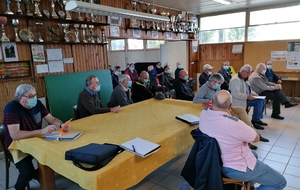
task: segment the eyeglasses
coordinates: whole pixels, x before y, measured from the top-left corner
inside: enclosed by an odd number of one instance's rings
[[[27,96],[23,95],[23,97],[25,97],[29,99],[32,99],[37,96],[37,94],[33,95],[31,94]]]

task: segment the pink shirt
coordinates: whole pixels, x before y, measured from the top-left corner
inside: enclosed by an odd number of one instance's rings
[[[199,129],[204,133],[217,140],[221,150],[221,157],[223,162],[223,166],[231,168],[240,171],[246,172],[247,167],[252,170],[254,169],[256,163],[256,159],[247,144],[253,142],[257,135],[256,131],[247,125],[242,121],[236,118],[231,116],[227,113],[222,111],[214,111],[210,109],[206,109],[202,111],[200,116]]]

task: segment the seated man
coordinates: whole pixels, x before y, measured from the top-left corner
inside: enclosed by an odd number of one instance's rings
[[[111,76],[112,76],[112,79],[113,89],[117,87],[119,83],[119,77],[122,73],[121,72],[121,67],[120,66],[116,66],[114,71],[113,72]]]
[[[28,84],[22,84],[17,87],[15,94],[15,99],[7,104],[4,109],[4,119],[3,123],[6,131],[5,140],[5,147],[8,148],[13,141],[27,138],[36,137],[42,137],[45,135],[50,134],[54,131],[59,127],[63,127],[64,132],[69,132],[70,127],[69,125],[65,126],[62,121],[52,116],[41,102],[37,98],[37,94],[34,87]],[[20,171],[19,172],[18,178],[14,188],[18,190],[21,189],[25,189],[30,180],[34,179],[38,179],[37,171],[34,167],[32,161],[33,157],[29,155],[24,158],[15,164],[16,168]],[[42,120],[44,118],[49,124],[51,124],[42,129]],[[8,150],[8,158],[13,161],[12,156]]]
[[[174,83],[174,87],[176,94],[176,99],[187,100],[192,101],[194,97],[194,93],[192,89],[188,83],[189,75],[188,77],[188,72],[185,70],[181,70],[179,73],[179,79],[177,79]]]
[[[287,100],[285,94],[283,93],[281,84],[276,84],[268,81],[267,77],[265,76],[266,68],[265,64],[260,62],[257,66],[255,71],[250,75],[249,79],[249,83],[251,87],[255,92],[261,96],[266,96],[266,99],[273,100],[273,106],[272,113],[271,117],[277,119],[283,120],[285,118],[281,116],[280,115],[280,103],[286,107],[284,108],[289,108],[297,105],[299,104],[293,104],[288,101]]]
[[[176,69],[174,73],[175,77],[175,79],[179,79],[179,73],[181,70],[185,70],[184,69],[181,63],[182,62],[177,62],[176,65],[177,68]]]
[[[230,80],[231,80],[230,62],[227,60],[226,60],[222,62],[222,66],[220,70],[217,72],[220,73],[224,78],[224,82],[221,86],[221,89],[228,90]]]
[[[242,66],[238,73],[234,75],[230,82],[229,87],[233,100],[233,105],[236,106],[243,106],[246,110],[248,106],[253,106],[254,108],[251,121],[253,125],[256,129],[264,129],[261,125],[267,126],[268,125],[260,120],[263,118],[264,104],[265,106],[265,99],[255,99],[256,93],[252,90],[247,82],[246,82],[249,76],[252,72],[252,68],[250,65],[246,64],[246,65]]]
[[[156,76],[158,79],[161,85],[163,83],[163,79],[164,69],[161,65],[161,63],[162,62],[158,61],[155,68],[157,75]]]
[[[212,100],[214,97],[217,91],[219,91],[221,85],[224,81],[224,79],[222,75],[218,73],[214,73],[216,74],[212,74],[208,81],[203,85],[200,88],[196,94],[193,100],[193,103],[201,103],[207,107],[211,107]],[[240,106],[233,106],[228,110],[229,114],[238,118],[254,129],[252,124],[244,108]],[[264,142],[269,142],[269,140],[259,135],[260,136],[260,140]],[[253,149],[257,149],[257,147],[253,145],[250,145]]]
[[[133,102],[138,102],[146,100],[154,97],[154,96],[158,91],[154,84],[152,85],[149,79],[149,75],[146,71],[142,71],[139,78],[132,86],[132,98]]]
[[[131,63],[129,66],[129,68],[125,70],[125,74],[129,75],[132,82],[134,83],[138,78],[139,77],[137,71],[136,72],[134,63]]]
[[[175,91],[173,85],[175,81],[175,80],[171,75],[170,65],[166,65],[164,68],[163,78],[162,80],[167,92],[171,94],[174,94]]]
[[[277,76],[272,69],[272,61],[268,60],[265,63],[267,69],[265,74],[268,79],[269,82],[273,82],[276,83],[281,84],[282,82],[280,78],[280,77]]]
[[[247,145],[249,143],[256,142],[260,139],[258,135],[253,129],[248,127],[245,123],[238,119],[229,115],[227,111],[231,106],[232,102],[232,98],[229,92],[222,89],[221,91],[217,92],[213,100],[213,104],[212,109],[206,109],[201,112],[199,126],[200,130],[207,135],[216,139],[219,145],[221,153],[221,157],[223,164],[222,170],[223,174],[229,178],[251,182],[252,186],[257,183],[261,185],[257,189],[270,189],[283,190],[287,184],[285,177],[261,161],[257,159],[257,154],[251,151]]]
[[[79,95],[77,103],[77,107],[79,116],[79,118],[90,116],[94,114],[100,114],[110,112],[118,112],[120,111],[120,107],[107,108],[103,108],[101,101],[100,93],[99,93],[101,86],[97,77],[93,75],[89,76],[88,76],[85,82],[85,87],[81,93]]]
[[[114,106],[120,106],[122,107],[133,103],[132,98],[131,100],[130,87],[132,86],[132,82],[127,74],[124,74],[119,77],[119,84],[113,91],[111,95],[110,103]]]
[[[207,64],[206,63],[203,67],[203,72],[199,77],[199,82],[200,86],[201,86],[207,82],[209,78],[212,74],[212,71],[213,67],[211,65]]]

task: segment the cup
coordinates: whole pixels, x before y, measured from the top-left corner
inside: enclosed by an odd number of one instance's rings
[[[39,8],[40,2],[42,0],[33,0],[35,9],[34,10],[34,15],[39,17],[43,17],[42,16],[41,12]]]
[[[16,14],[23,14],[22,10],[21,9],[21,3],[20,5],[21,0],[16,0],[14,1],[18,3],[16,3],[17,7],[17,10]]]
[[[41,22],[36,22],[35,24],[37,25],[38,29],[38,41],[40,42],[44,42],[44,41],[40,34],[41,28],[43,25],[43,23]]]
[[[19,20],[17,19],[13,19],[11,20],[15,33],[15,41],[17,42],[21,42],[21,41],[18,34],[18,30],[17,26],[19,25]]]
[[[30,0],[23,0],[25,5],[25,11],[27,16],[33,16],[33,14],[34,13],[30,12]]]
[[[0,42],[10,42],[10,41],[5,32],[5,27],[4,26],[7,22],[7,17],[3,16],[0,16],[0,22],[2,34],[2,36],[0,40],[2,41]]]
[[[3,13],[6,14],[13,15],[14,13],[10,10],[10,6],[11,0],[5,0],[6,6],[6,11]]]
[[[57,19],[59,18],[55,11],[55,4],[56,0],[50,0],[51,2],[51,9],[52,7],[51,17]]]
[[[63,28],[64,36],[64,41],[66,42],[70,42],[70,41],[67,35],[68,31],[68,29],[70,25],[69,23],[65,23],[63,24],[59,23],[58,25],[62,30]]]
[[[95,43],[94,36],[94,32],[93,28],[94,30],[94,25],[88,25],[89,30],[87,31],[89,31],[88,40],[86,40],[90,43]]]
[[[83,41],[81,42],[86,43],[87,43],[86,36],[85,38],[86,34],[87,24],[81,24],[82,32]]]
[[[72,19],[71,15],[69,11],[66,11],[66,20],[72,20]],[[69,0],[63,0],[63,3],[65,9],[66,4],[68,1]]]

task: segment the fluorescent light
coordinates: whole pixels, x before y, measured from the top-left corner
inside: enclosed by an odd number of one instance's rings
[[[231,2],[226,0],[213,0],[222,4],[228,5],[232,3]]]
[[[65,10],[70,11],[84,13],[88,13],[100,15],[110,16],[114,16],[132,19],[144,20],[144,21],[165,22],[169,22],[170,20],[168,17],[164,16],[157,15],[140,12],[123,9],[117,8],[101,5],[78,1],[70,1],[66,3]]]

